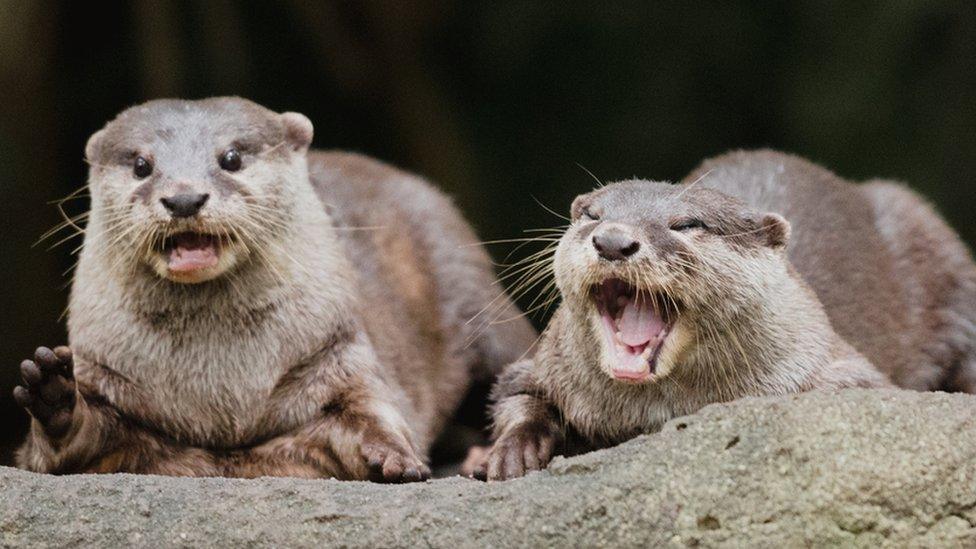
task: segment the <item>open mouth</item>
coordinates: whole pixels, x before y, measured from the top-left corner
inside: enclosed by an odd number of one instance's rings
[[[162,253],[166,261],[168,270],[172,273],[185,274],[203,270],[217,266],[219,261],[222,244],[221,238],[210,234],[190,232],[181,232],[173,235],[165,239],[163,244]]]
[[[620,279],[612,278],[592,287],[591,295],[601,319],[601,326],[607,348],[612,349],[614,361],[612,372],[615,378],[623,381],[640,382],[651,379],[655,372],[658,356],[670,331],[677,313],[675,303],[657,292],[638,291],[636,287]]]

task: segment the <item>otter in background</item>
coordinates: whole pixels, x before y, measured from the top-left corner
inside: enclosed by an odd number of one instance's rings
[[[818,296],[837,332],[878,366],[900,387],[916,390],[944,390],[976,393],[976,266],[967,247],[928,202],[900,183],[874,179],[856,185],[822,167],[794,155],[765,150],[733,152],[704,162],[683,180],[685,185],[700,179],[700,185],[732,195],[755,207],[777,212],[789,220],[793,229],[787,256]]]
[[[779,153],[764,151],[732,153],[704,163],[680,185],[635,181],[612,184],[576,199],[572,209],[572,224],[560,240],[554,255],[555,276],[563,301],[541,338],[536,357],[510,365],[495,388],[494,445],[487,451],[473,452],[466,466],[474,476],[491,479],[511,478],[545,466],[559,445],[567,453],[615,444],[644,432],[655,431],[669,418],[693,412],[709,403],[751,395],[771,395],[826,388],[899,386],[914,389],[976,390],[976,269],[964,245],[927,204],[902,186],[878,181],[855,186],[802,159]]]
[[[20,467],[51,473],[122,472],[205,476],[291,476],[412,481],[427,478],[430,442],[442,431],[473,380],[491,378],[500,366],[523,355],[534,340],[534,330],[522,319],[494,326],[467,322],[490,303],[517,317],[513,304],[494,290],[492,264],[451,202],[421,179],[356,154],[308,151],[313,131],[308,118],[296,113],[279,114],[237,97],[197,101],[157,100],[127,110],[90,138],[87,147],[92,208],[71,293],[68,316],[70,347],[42,348],[21,366],[24,382],[14,396],[33,416],[30,435],[16,457]]]

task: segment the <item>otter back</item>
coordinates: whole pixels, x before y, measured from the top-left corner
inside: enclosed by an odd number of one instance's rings
[[[893,182],[871,181],[857,186],[821,167],[795,156],[771,151],[734,152],[706,161],[683,180],[686,184],[701,179],[699,184],[736,196],[752,206],[782,214],[792,225],[789,259],[818,296],[836,330],[902,387],[920,390],[943,389],[976,392],[976,354],[976,268],[966,247],[928,203],[906,188]]]

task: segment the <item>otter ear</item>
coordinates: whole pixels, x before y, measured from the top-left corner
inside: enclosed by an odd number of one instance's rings
[[[280,115],[284,129],[286,141],[291,145],[293,150],[303,152],[307,150],[311,144],[313,136],[313,126],[310,120],[305,116],[299,113],[293,112],[285,112]]]
[[[94,163],[98,159],[100,151],[100,147],[105,131],[106,130],[102,129],[93,134],[87,141],[85,149],[85,158],[90,163]]]
[[[761,226],[759,233],[763,236],[766,245],[773,248],[780,248],[785,247],[789,240],[791,227],[788,221],[780,215],[775,213],[764,214],[760,222]]]
[[[584,194],[576,197],[572,202],[570,211],[571,215],[571,219],[576,220],[582,216],[583,209],[587,207],[590,203],[588,194]]]

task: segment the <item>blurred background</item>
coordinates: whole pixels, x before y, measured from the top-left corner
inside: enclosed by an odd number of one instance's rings
[[[630,177],[678,180],[704,158],[735,148],[773,147],[806,156],[849,178],[885,177],[904,180],[932,200],[969,243],[976,241],[976,186],[976,10],[965,0],[771,2],[523,2],[500,1],[247,2],[242,0],[99,2],[0,1],[0,419],[0,463],[7,463],[28,422],[10,396],[20,362],[37,346],[66,342],[61,314],[68,294],[62,273],[72,265],[77,238],[52,250],[31,244],[60,218],[51,202],[86,184],[83,148],[87,137],[125,107],[153,98],[241,94],[273,109],[303,111],[316,125],[315,147],[357,150],[427,176],[452,196],[485,240],[523,236],[523,229],[563,224],[542,205],[564,214],[575,195],[592,189],[594,182],[580,164],[604,181]],[[501,261],[513,246],[500,244],[489,249]],[[71,202],[69,213],[84,212],[85,200]]]

